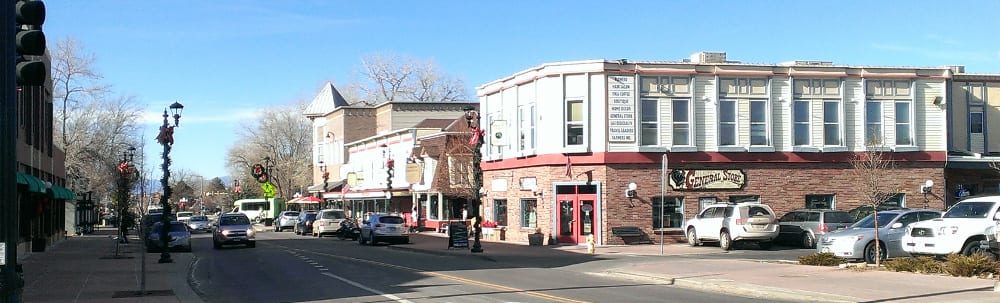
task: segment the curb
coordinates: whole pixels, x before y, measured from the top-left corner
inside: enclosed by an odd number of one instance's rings
[[[841,303],[850,303],[861,302],[857,298],[821,293],[772,287],[743,283],[737,283],[730,280],[715,280],[684,278],[678,278],[654,274],[613,270],[611,271],[587,273],[592,275],[603,276],[635,281],[643,281],[711,292],[723,293],[738,296],[762,299],[772,299],[790,301]]]

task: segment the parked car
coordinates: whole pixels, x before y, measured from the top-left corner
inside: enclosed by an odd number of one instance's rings
[[[187,222],[188,227],[192,233],[199,232],[211,232],[211,224],[207,216],[201,215],[196,215],[191,217]]]
[[[286,229],[294,229],[299,215],[299,211],[282,211],[275,220],[274,227],[274,232],[280,232]]]
[[[183,222],[177,221],[171,221],[169,227],[168,233],[169,241],[167,246],[169,250],[177,250],[189,252],[192,251],[191,234],[187,227]],[[149,235],[146,235],[146,242],[147,252],[163,251],[163,244],[161,240],[161,232],[163,228],[163,222],[157,222],[152,225]]]
[[[213,231],[213,247],[217,249],[222,248],[223,245],[232,244],[244,244],[251,248],[255,247],[255,231],[251,221],[245,214],[239,213],[228,213],[219,215]]]
[[[731,250],[734,242],[756,242],[763,249],[769,249],[779,234],[779,228],[773,211],[768,205],[755,202],[744,202],[735,204],[714,204],[707,207],[695,217],[689,220],[685,228],[688,243],[692,246],[697,246],[705,242],[719,242],[720,247],[724,250]]]
[[[875,263],[875,224],[876,218],[874,214],[870,214],[847,228],[828,233],[820,238],[817,247],[817,252],[825,253],[832,253],[837,256],[848,259],[861,259],[868,263]],[[891,210],[879,211],[877,215],[880,258],[884,259],[911,256],[902,249],[901,240],[907,229],[912,223],[939,218],[943,215],[942,211],[926,209],[903,209],[899,210]]]
[[[816,245],[816,240],[823,235],[829,232],[844,228],[856,222],[847,211],[827,209],[799,209],[787,213],[779,219],[779,239],[790,241],[796,241],[802,248],[814,248]]]
[[[177,221],[183,222],[187,222],[193,215],[194,217],[194,213],[189,211],[181,211],[183,212],[178,212],[176,213]]]
[[[987,229],[994,226],[1000,204],[1000,196],[983,196],[981,197],[968,198],[954,205],[943,214],[941,218],[913,223],[902,238],[903,250],[913,255],[924,255],[941,256],[959,253],[967,256],[978,253],[993,255],[989,249],[984,249],[979,241],[987,239],[986,234]]]
[[[148,234],[154,224],[161,221],[163,216],[163,212],[159,212],[155,213],[150,213],[142,217],[140,228],[144,236]],[[171,214],[169,221],[176,221],[176,218],[174,214]]]
[[[371,214],[368,219],[362,222],[361,229],[361,233],[358,238],[361,245],[368,243],[373,246],[379,242],[388,242],[400,244],[405,244],[409,243],[409,238],[408,229],[405,225],[405,220],[401,216],[384,214]]]
[[[312,236],[321,237],[325,235],[333,235],[340,227],[341,221],[345,220],[346,216],[344,211],[340,209],[324,209],[326,210],[321,210],[316,214],[316,218],[313,222],[312,227]]]
[[[299,213],[299,215],[296,221],[296,224],[293,230],[295,234],[300,235],[308,235],[312,233],[313,222],[316,217],[316,211],[304,211]]]
[[[864,218],[873,213],[874,208],[869,205],[863,205],[852,209],[848,211],[850,215],[854,220],[856,222]],[[879,205],[878,211],[895,210],[904,209],[898,206],[893,206]]]

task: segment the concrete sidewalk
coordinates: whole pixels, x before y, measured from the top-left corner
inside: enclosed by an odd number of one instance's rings
[[[700,260],[694,262],[689,258],[677,258],[675,256],[718,253],[720,249],[713,247],[691,247],[686,244],[669,244],[663,246],[663,255],[659,245],[599,246],[593,254],[589,254],[585,246],[565,245],[530,246],[520,243],[481,241],[484,253],[471,253],[468,249],[448,248],[445,234],[425,233],[411,235],[411,244],[391,247],[438,254],[466,255],[501,262],[563,262],[568,265],[589,258],[605,258],[614,255],[646,255],[657,259],[591,273],[597,275],[697,289],[712,292],[719,292],[751,297],[802,302],[1000,302],[1000,292],[994,292],[995,279],[969,278],[864,269],[810,266],[795,264],[746,260]]]
[[[187,280],[190,266],[194,260],[192,253],[171,253],[172,263],[158,264],[160,253],[144,253],[140,239],[135,235],[129,238],[130,243],[116,247],[113,228],[98,228],[92,234],[67,238],[49,247],[43,252],[32,254],[20,261],[24,269],[25,286],[22,297],[24,302],[203,302],[190,287]],[[145,254],[145,293],[140,292],[143,254]]]

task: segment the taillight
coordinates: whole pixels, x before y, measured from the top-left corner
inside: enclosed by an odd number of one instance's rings
[[[828,232],[828,228],[827,224],[819,224],[818,228],[820,232],[824,233]]]
[[[747,220],[745,219],[736,219],[736,224],[739,225],[743,225],[747,223]]]
[[[312,224],[312,222],[311,221],[307,221],[305,225],[307,226],[311,226]]]

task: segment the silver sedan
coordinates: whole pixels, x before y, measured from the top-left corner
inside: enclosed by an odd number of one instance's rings
[[[861,259],[868,263],[875,263],[875,219],[874,214],[870,214],[847,228],[829,233],[821,237],[816,248],[818,252],[827,252],[848,259]],[[878,211],[878,225],[880,258],[884,260],[888,258],[906,257],[910,255],[902,250],[901,239],[905,232],[908,225],[915,222],[938,218],[942,215],[941,211],[926,209],[903,209],[897,210]]]

